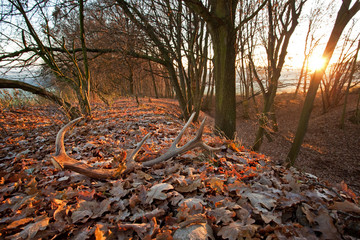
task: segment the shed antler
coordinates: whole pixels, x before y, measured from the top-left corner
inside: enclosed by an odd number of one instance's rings
[[[202,122],[196,136],[191,140],[181,147],[177,146],[186,130],[192,122],[195,115],[195,113],[193,113],[168,150],[162,155],[155,159],[140,163],[135,162],[135,157],[144,143],[150,135],[150,133],[145,136],[137,145],[133,152],[127,157],[124,165],[120,164],[118,168],[110,169],[106,169],[96,168],[84,163],[78,161],[68,156],[66,153],[64,145],[64,136],[67,131],[81,120],[82,118],[78,118],[70,122],[60,129],[57,135],[55,144],[56,148],[55,154],[52,157],[52,162],[56,168],[65,169],[74,171],[92,178],[101,179],[117,178],[124,173],[133,171],[136,166],[145,167],[149,167],[153,165],[169,159],[192,149],[198,147],[202,148],[209,151],[215,151],[220,149],[218,148],[213,148],[209,146],[202,141],[202,136],[206,117]]]

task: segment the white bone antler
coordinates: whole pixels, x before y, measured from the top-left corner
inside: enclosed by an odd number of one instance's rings
[[[60,129],[57,135],[55,144],[56,148],[55,154],[52,157],[52,163],[58,168],[71,170],[90,177],[92,178],[101,179],[117,178],[122,174],[134,170],[135,166],[145,167],[149,167],[155,164],[169,159],[192,149],[198,147],[202,148],[209,151],[215,151],[220,149],[218,148],[213,148],[209,146],[202,141],[202,136],[206,119],[203,120],[197,133],[194,139],[191,140],[181,147],[177,146],[186,129],[189,127],[193,120],[195,113],[193,113],[168,150],[162,155],[155,159],[140,163],[135,162],[135,157],[144,143],[149,137],[150,133],[145,136],[138,144],[132,153],[126,158],[125,165],[121,165],[117,168],[111,169],[106,169],[96,168],[84,163],[78,161],[68,156],[66,153],[64,145],[64,136],[67,131],[81,120],[82,117],[73,120]]]

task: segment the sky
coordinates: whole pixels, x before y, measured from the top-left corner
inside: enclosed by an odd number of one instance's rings
[[[320,25],[320,28],[316,29],[316,38],[321,37],[319,46],[315,49],[312,57],[310,60],[310,68],[314,68],[320,65],[322,60],[321,57],[335,21],[337,11],[341,4],[342,0],[308,0],[304,6],[302,14],[302,18],[299,23],[290,40],[286,62],[286,67],[301,68],[302,62],[304,57],[304,53],[305,40],[308,27],[306,17],[310,12],[314,3],[320,1],[325,10],[325,8],[331,5],[331,3],[335,4],[333,11],[330,8],[326,13],[323,21]],[[354,18],[357,22],[353,30],[352,39],[355,39],[355,36],[359,33],[360,25],[360,13],[357,13]],[[338,52],[335,52],[331,62],[333,62],[339,57]],[[347,27],[344,31],[342,35],[343,37],[345,35],[351,24],[349,23]],[[342,42],[339,42],[337,46],[341,46]]]

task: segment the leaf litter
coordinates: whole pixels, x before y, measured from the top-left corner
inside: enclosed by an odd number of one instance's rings
[[[204,239],[360,239],[360,216],[359,199],[343,182],[338,189],[312,175],[275,165],[263,155],[246,149],[239,144],[214,135],[208,125],[205,130],[204,141],[215,147],[221,147],[221,151],[212,154],[195,149],[177,157],[149,168],[138,169],[116,180],[98,181],[73,172],[55,170],[50,160],[53,152],[56,133],[64,123],[60,115],[50,108],[29,107],[15,112],[2,111],[0,122],[6,130],[0,141],[0,239]],[[109,167],[114,159],[125,159],[126,151],[134,148],[145,134],[153,132],[136,160],[150,159],[160,155],[171,143],[184,123],[176,117],[181,114],[171,101],[161,100],[145,101],[139,106],[131,99],[123,99],[109,108],[99,105],[95,106],[93,119],[75,128],[66,138],[65,143],[68,154],[75,158],[98,167]],[[189,139],[196,133],[194,128],[186,133],[185,139]]]

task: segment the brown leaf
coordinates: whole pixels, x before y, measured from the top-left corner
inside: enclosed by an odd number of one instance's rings
[[[260,193],[247,192],[242,194],[247,197],[250,201],[251,203],[257,210],[266,212],[269,210],[270,210],[275,207],[276,200],[272,196],[268,196],[264,194]]]
[[[84,191],[79,191],[78,194],[79,199],[87,200],[88,201],[93,200],[95,192],[95,189],[91,189],[93,190],[91,191],[90,192],[86,190]]]
[[[103,213],[104,213],[110,210],[111,200],[109,199],[104,199],[93,212],[94,213],[92,217],[90,218],[94,218],[101,217]]]
[[[147,198],[146,201],[149,205],[150,204],[152,203],[154,199],[163,200],[164,200],[168,197],[167,196],[163,191],[169,190],[174,188],[171,184],[165,183],[159,183],[161,184],[157,184],[153,186],[152,186],[147,194]]]
[[[35,218],[35,223],[33,223],[29,224],[22,229],[24,230],[18,233],[13,236],[13,239],[30,239],[34,238],[38,231],[46,229],[46,228],[48,225],[50,218],[46,216],[41,216],[36,219]]]
[[[205,203],[205,202],[198,198],[189,198],[187,199],[183,199],[179,204],[180,207],[185,209],[186,208],[190,215],[191,214],[195,214],[202,213],[203,211],[203,207]]]
[[[17,227],[28,223],[32,221],[34,219],[32,218],[24,218],[13,222],[6,227],[6,229],[10,229],[17,228]]]
[[[177,229],[174,234],[173,237],[174,240],[181,240],[185,239],[192,240],[206,240],[210,238],[210,239],[215,240],[212,229],[211,228],[208,224],[204,223],[201,224],[193,225],[188,226],[184,228]]]
[[[165,210],[161,209],[154,209],[153,211],[149,212],[135,213],[130,219],[131,221],[135,221],[139,219],[146,218],[149,220],[153,218],[153,217],[158,218],[164,215],[165,214]]]
[[[333,219],[329,216],[328,212],[329,211],[324,208],[321,208],[318,212],[318,216],[315,217],[315,221],[319,224],[313,229],[322,233],[321,238],[324,239],[341,239],[340,234],[339,234],[337,229],[333,223]]]
[[[359,206],[355,204],[348,201],[343,201],[345,202],[335,202],[334,205],[330,206],[329,209],[338,210],[346,212],[350,212],[360,214],[360,210]]]
[[[25,190],[28,195],[32,195],[38,192],[39,192],[37,185],[37,181],[36,181],[35,177],[33,177],[26,186],[26,189]]]
[[[158,228],[155,217],[148,223],[143,223],[139,224],[135,223],[124,223],[118,224],[119,229],[125,231],[129,229],[131,229],[135,231],[140,237],[140,238],[144,238],[146,236],[150,236],[150,238]]]
[[[80,221],[82,222],[86,222],[89,218],[93,216],[95,211],[99,208],[99,204],[97,202],[93,201],[88,201],[82,200],[77,204],[79,205],[78,209],[72,212],[71,218],[73,223],[76,223]]]
[[[215,217],[216,221],[214,222],[217,224],[221,222],[226,225],[227,224],[230,222],[234,221],[233,220],[232,218],[236,216],[235,212],[231,211],[226,209],[226,207],[223,207],[219,208],[214,209],[216,210],[211,210],[209,213],[209,215]]]
[[[203,183],[202,185],[201,179],[198,179],[194,181],[190,184],[177,186],[175,189],[177,191],[183,193],[192,192],[198,189],[198,188],[202,187]]]
[[[170,230],[165,230],[165,231],[160,233],[156,235],[156,240],[173,240],[172,233]]]
[[[228,190],[231,192],[235,191],[237,195],[239,195],[240,197],[241,193],[241,190],[244,189],[245,185],[245,184],[237,180],[234,183],[228,184]]]
[[[305,214],[306,218],[310,224],[314,224],[315,220],[314,220],[316,216],[315,215],[311,210],[313,210],[312,207],[305,203],[302,203],[301,209],[304,214]]]
[[[247,238],[245,239],[252,239],[258,227],[259,226],[253,225],[244,225],[243,223],[239,222],[234,222],[229,225],[221,228],[219,232],[218,231],[218,236],[220,236],[225,239],[234,240]]]
[[[113,187],[111,188],[110,192],[113,196],[118,197],[121,199],[122,198],[127,195],[129,191],[128,190],[124,190],[124,182],[118,181],[116,182],[115,182]]]

